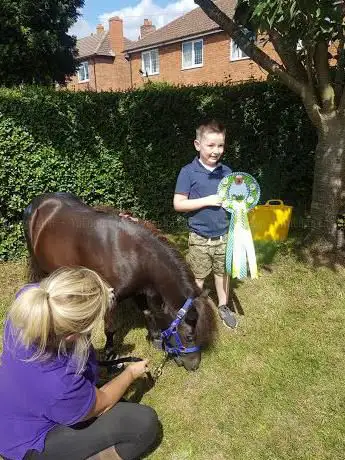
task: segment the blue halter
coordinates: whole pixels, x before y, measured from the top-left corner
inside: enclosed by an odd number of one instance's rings
[[[188,347],[184,347],[181,340],[179,335],[177,329],[181,321],[185,316],[191,307],[194,299],[190,297],[186,301],[181,309],[178,311],[176,319],[172,321],[172,322],[168,328],[161,332],[161,336],[163,348],[168,354],[177,355],[189,353],[196,352],[200,351],[200,346]],[[172,336],[175,340],[176,346],[172,345],[170,341]]]

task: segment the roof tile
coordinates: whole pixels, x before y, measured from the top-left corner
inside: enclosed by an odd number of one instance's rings
[[[142,48],[147,48],[161,45],[165,43],[173,41],[214,31],[221,30],[218,24],[217,24],[206,15],[200,7],[193,10],[151,33],[139,40],[131,43],[130,45],[125,47],[125,52],[133,52]],[[234,13],[237,2],[237,0],[219,0],[215,2],[217,5],[223,12],[232,17]]]
[[[77,40],[78,57],[79,59],[84,58],[91,56],[97,55],[104,56],[110,56],[115,57],[115,52],[111,48],[109,36],[109,31],[104,32],[99,34],[93,34],[89,36]],[[132,41],[124,37],[124,46],[127,47],[132,45]]]

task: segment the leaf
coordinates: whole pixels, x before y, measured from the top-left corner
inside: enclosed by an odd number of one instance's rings
[[[296,0],[292,1],[290,9],[290,18],[293,19],[295,13],[296,5]]]

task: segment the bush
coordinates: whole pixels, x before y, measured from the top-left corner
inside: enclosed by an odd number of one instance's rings
[[[273,83],[250,83],[237,86],[174,87],[167,85],[148,85],[140,90],[122,93],[102,93],[57,91],[34,87],[10,90],[0,88],[0,261],[20,256],[24,248],[21,227],[22,211],[34,196],[49,191],[70,191],[91,205],[102,203],[129,210],[141,217],[155,220],[164,228],[168,228],[183,220],[173,211],[172,200],[176,178],[180,168],[196,156],[193,145],[195,124],[204,116],[215,117],[223,121],[227,128],[227,147],[224,159],[233,169],[248,172],[256,177],[262,187],[262,201],[271,198],[280,198],[304,211],[310,204],[313,169],[313,155],[316,143],[316,135],[299,100],[288,90]]]

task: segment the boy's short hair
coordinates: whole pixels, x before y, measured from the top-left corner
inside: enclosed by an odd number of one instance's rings
[[[207,119],[202,121],[198,124],[198,125],[196,129],[196,140],[200,140],[205,133],[220,133],[225,135],[226,134],[226,130],[225,125],[214,119]]]

